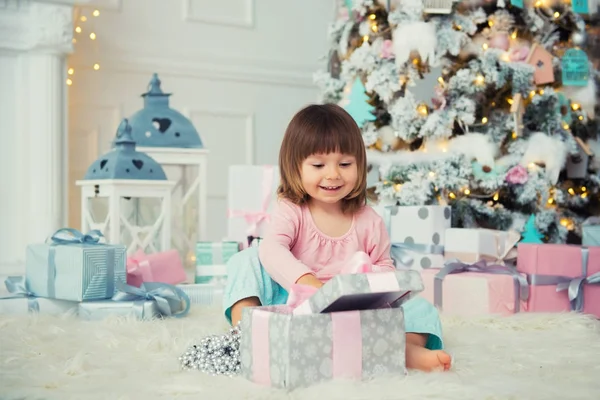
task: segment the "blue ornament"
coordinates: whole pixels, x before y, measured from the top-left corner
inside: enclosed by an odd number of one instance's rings
[[[590,14],[588,0],[572,0],[572,8],[575,13],[582,14]]]
[[[129,180],[166,180],[167,178],[163,169],[156,161],[146,154],[135,150],[136,142],[132,139],[131,132],[132,130],[127,119],[124,119],[118,127],[113,149],[96,160],[92,164],[88,169],[83,180],[98,180],[102,179]]]
[[[473,177],[477,180],[481,181],[491,179],[495,179],[499,174],[503,172],[503,170],[501,167],[484,165],[477,161],[473,161],[471,165],[472,169]]]
[[[587,54],[582,50],[578,48],[571,48],[566,51],[561,60],[562,78],[562,82],[563,86],[586,86],[589,78],[589,62]]]
[[[370,99],[360,78],[357,77],[353,84],[349,98],[349,103],[344,108],[353,118],[359,127],[362,127],[366,121],[373,121],[377,118],[371,112],[376,108],[366,102]]]
[[[511,5],[518,8],[523,9],[524,7],[524,0],[510,0]]]
[[[544,242],[541,240],[543,236],[537,229],[535,225],[535,215],[532,214],[525,225],[524,230],[522,234],[522,239],[520,243],[542,244]]]
[[[149,84],[148,91],[141,96],[144,98],[144,108],[138,111],[131,116],[129,120],[132,130],[132,136],[138,146],[143,147],[199,148],[203,148],[203,144],[197,131],[189,119],[169,106],[169,96],[172,94],[164,93],[161,88],[161,81],[155,72]]]

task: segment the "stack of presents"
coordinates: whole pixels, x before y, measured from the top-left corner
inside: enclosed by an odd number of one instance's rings
[[[600,224],[591,223],[584,226],[584,246],[522,242],[520,232],[451,228],[451,208],[447,206],[376,206],[375,210],[384,218],[391,239],[396,271],[383,273],[355,273],[340,275],[329,281],[298,310],[288,306],[246,308],[241,323],[240,359],[242,375],[255,382],[289,389],[339,377],[363,378],[388,373],[405,373],[403,303],[414,296],[423,296],[446,314],[465,316],[492,314],[508,315],[520,312],[581,312],[600,316]],[[72,310],[86,320],[133,313],[139,318],[162,316],[184,316],[193,303],[220,304],[219,292],[223,290],[227,273],[225,265],[231,257],[244,248],[258,245],[275,204],[279,173],[276,166],[231,166],[229,172],[229,190],[226,241],[197,243],[195,283],[182,284],[187,278],[177,251],[127,256],[125,246],[103,243],[94,233],[84,235],[78,232],[60,231],[47,243],[30,245],[27,249],[26,277],[10,278],[6,283],[12,297],[0,299],[0,313],[8,309],[57,313]],[[319,335],[320,346],[312,346],[304,340],[313,340]]]

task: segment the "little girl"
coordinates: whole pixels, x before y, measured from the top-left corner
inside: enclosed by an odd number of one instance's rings
[[[390,255],[390,240],[382,219],[373,209],[366,205],[366,152],[360,130],[350,115],[337,105],[309,105],[297,113],[288,126],[280,149],[279,162],[281,181],[278,190],[278,208],[272,213],[270,224],[259,247],[251,247],[233,256],[228,263],[228,280],[224,298],[225,316],[231,324],[240,322],[242,309],[249,306],[285,304],[292,284],[301,284],[320,288],[324,282],[340,272],[343,266],[359,251],[368,255],[375,271],[393,270],[394,266]],[[441,327],[437,310],[429,303],[418,296],[403,305],[406,329],[406,364],[408,368],[430,371],[450,368],[451,357],[442,350]]]

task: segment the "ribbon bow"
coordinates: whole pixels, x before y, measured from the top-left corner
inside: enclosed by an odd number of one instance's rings
[[[228,218],[232,218],[243,217],[247,224],[246,236],[260,237],[258,230],[259,226],[264,222],[269,223],[270,219],[270,214],[268,211],[272,196],[272,188],[274,180],[275,169],[271,166],[263,166],[262,185],[262,203],[260,211],[238,210],[228,210]],[[248,246],[251,245],[249,241]]]
[[[154,282],[144,282],[140,288],[128,285],[119,280],[116,284],[117,291],[111,299],[115,301],[132,301],[136,302],[135,306],[142,309],[144,301],[155,301],[160,314],[163,316],[183,317],[189,312],[190,306],[190,299],[181,289],[169,284]],[[182,311],[182,301],[186,304]]]
[[[5,281],[5,283],[7,290],[12,296],[6,298],[12,298],[23,297],[28,298],[28,311],[34,311],[39,312],[39,305],[36,299],[36,295],[32,292],[27,289],[25,277],[8,277]]]
[[[526,278],[511,268],[504,265],[496,264],[487,264],[486,260],[481,260],[473,264],[465,264],[458,260],[451,260],[446,262],[444,267],[436,274],[434,284],[434,304],[442,309],[443,298],[442,293],[443,279],[449,274],[468,272],[472,272],[509,275],[513,277],[515,284],[515,312],[519,312],[520,308],[520,301],[526,301],[529,297],[529,286]]]
[[[572,310],[578,312],[583,312],[583,291],[582,289],[584,284],[600,284],[600,272],[594,274],[587,277],[580,277],[572,279],[567,282],[561,282],[557,284],[556,292],[568,290],[568,297],[570,301]]]
[[[152,270],[149,261],[145,259],[146,255],[143,251],[140,250],[133,255],[127,258],[126,265],[126,269],[128,278],[136,278],[132,280],[139,282],[150,282],[154,281]]]
[[[82,244],[98,244],[103,235],[99,230],[92,230],[85,234],[75,229],[71,228],[63,228],[58,230],[50,237],[50,241],[55,244],[66,244],[64,245],[81,243]]]
[[[391,256],[397,268],[396,260],[405,266],[410,266],[414,262],[414,258],[410,252],[414,252],[424,254],[437,254],[444,255],[444,246],[439,245],[416,243],[391,243]],[[383,216],[382,216],[388,235],[391,239],[391,220],[392,216],[396,216],[398,212],[399,206],[385,206],[383,209]]]

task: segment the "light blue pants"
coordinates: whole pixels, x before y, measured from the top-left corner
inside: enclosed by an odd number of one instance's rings
[[[237,302],[246,298],[257,297],[262,305],[277,305],[286,303],[289,293],[270,277],[260,263],[257,247],[251,247],[232,256],[227,264],[228,279],[223,298],[224,313],[227,320],[231,325],[231,307]],[[442,330],[437,309],[431,303],[420,297],[415,297],[402,305],[405,319],[405,332],[410,333],[428,334],[427,348],[434,350],[443,349]]]

